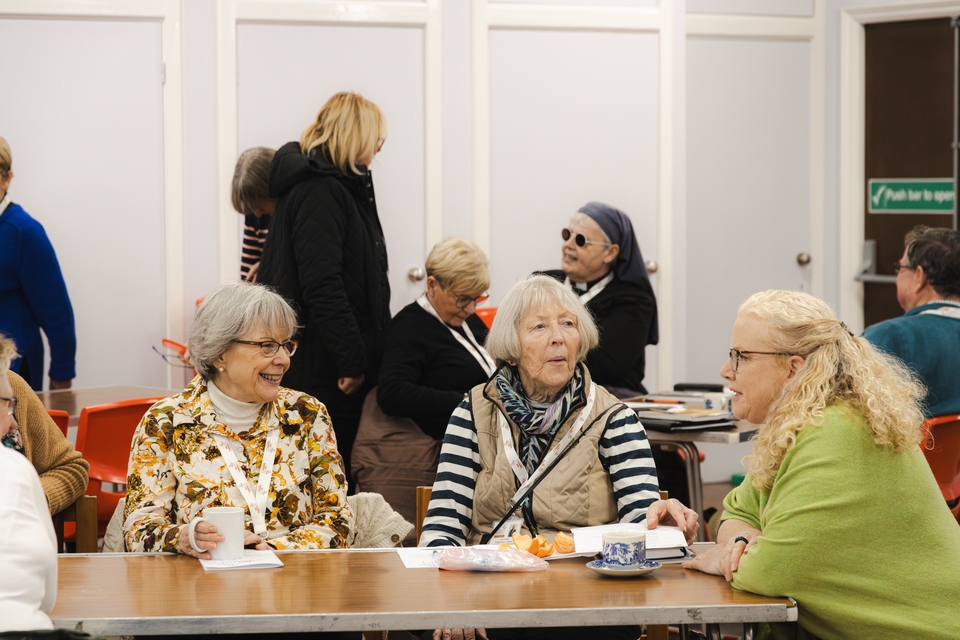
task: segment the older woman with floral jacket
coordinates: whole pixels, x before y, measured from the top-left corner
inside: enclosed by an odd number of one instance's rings
[[[279,386],[297,345],[290,340],[296,329],[296,314],[282,298],[265,287],[240,282],[224,285],[206,298],[197,313],[189,340],[190,354],[199,375],[179,394],[156,403],[145,415],[133,439],[123,526],[126,548],[131,551],[169,551],[204,558],[224,538],[208,523],[198,519],[207,506],[237,506],[245,509],[245,544],[262,549],[310,549],[350,547],[355,535],[353,514],[346,502],[347,486],[342,461],[328,413],[315,397]]]

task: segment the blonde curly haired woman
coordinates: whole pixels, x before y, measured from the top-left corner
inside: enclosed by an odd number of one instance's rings
[[[729,358],[720,371],[734,393],[733,406],[736,417],[761,425],[745,481],[726,497],[717,546],[683,566],[723,576],[737,588],[766,595],[793,597],[799,604],[798,624],[772,626],[775,638],[872,638],[960,638],[960,620],[955,611],[960,598],[960,529],[949,513],[919,446],[923,416],[919,404],[925,390],[901,362],[876,350],[865,339],[855,337],[824,302],[806,294],[786,291],[767,291],[753,295],[741,306],[734,327]]]

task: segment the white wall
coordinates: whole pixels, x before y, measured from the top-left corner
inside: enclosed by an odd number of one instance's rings
[[[752,286],[808,286],[836,307],[844,287],[837,265],[860,246],[840,246],[840,11],[880,0],[534,0],[519,2],[456,0],[365,4],[363,12],[344,9],[337,19],[242,21],[236,35],[236,122],[223,129],[223,62],[218,40],[235,4],[230,0],[181,0],[176,30],[182,72],[182,139],[177,146],[162,137],[164,110],[158,81],[161,39],[157,21],[104,20],[112,0],[80,4],[45,0],[34,5],[89,12],[82,20],[0,20],[0,37],[19,53],[5,67],[6,99],[0,106],[0,131],[14,146],[17,176],[13,193],[43,222],[56,245],[78,313],[80,335],[79,385],[124,382],[164,384],[167,373],[148,350],[171,325],[188,324],[197,299],[221,282],[221,255],[235,255],[236,246],[221,246],[222,148],[280,144],[296,136],[329,92],[357,88],[385,107],[392,133],[374,169],[388,239],[395,309],[419,290],[404,274],[428,249],[430,195],[440,193],[440,234],[472,236],[489,229],[495,298],[523,271],[557,265],[558,231],[569,213],[589,199],[607,199],[633,217],[646,259],[657,259],[663,345],[650,351],[648,378],[660,384],[713,377],[727,346],[731,312]],[[786,266],[778,282],[741,282],[745,271],[766,277],[770,262],[793,257],[800,247],[772,250],[788,240],[800,243],[805,233],[814,253],[809,285]],[[740,452],[719,446],[708,452],[705,479],[721,479],[739,467]],[[165,301],[170,259],[164,237],[182,245],[182,301]],[[164,226],[164,208],[172,181],[183,190],[183,240]],[[292,4],[243,3],[243,11],[288,11]],[[745,227],[759,243],[737,255],[733,250]],[[440,46],[433,50],[427,22],[438,20]],[[182,156],[183,174],[164,168],[172,153]],[[302,11],[329,11],[333,4],[296,3]],[[144,7],[176,7],[176,0],[144,0]],[[754,199],[744,196],[745,185],[765,185]],[[0,8],[21,11],[24,3],[0,0]],[[915,1],[910,6],[958,4]]]

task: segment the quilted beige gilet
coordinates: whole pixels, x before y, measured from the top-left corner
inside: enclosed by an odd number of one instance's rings
[[[533,514],[540,532],[551,542],[558,531],[569,532],[572,527],[591,526],[618,522],[618,511],[609,474],[600,463],[598,453],[599,440],[608,422],[623,404],[598,384],[594,403],[587,418],[583,436],[533,492]],[[503,448],[499,416],[506,415],[492,380],[486,385],[476,387],[471,391],[473,419],[477,430],[481,469],[475,487],[470,545],[479,543],[482,536],[496,525],[509,508],[519,483],[509,464]],[[571,413],[552,441],[558,443],[571,428],[583,410],[583,406]],[[520,429],[507,417],[516,448]],[[588,371],[585,375],[585,388],[592,384]],[[513,517],[521,518],[519,508]],[[522,533],[531,534],[525,526]]]

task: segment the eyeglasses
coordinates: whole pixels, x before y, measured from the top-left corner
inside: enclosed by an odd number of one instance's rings
[[[17,406],[19,400],[15,397],[0,397],[0,400],[6,401],[10,404],[7,413],[8,415],[13,416],[15,413]]]
[[[169,365],[182,368],[193,369],[192,365],[183,363],[180,359],[178,355],[170,354],[166,354],[157,349],[157,347],[153,346],[150,348],[156,353]]]
[[[587,240],[587,239],[582,233],[573,234],[570,229],[565,228],[560,232],[564,241],[569,240],[573,235],[575,243],[578,247],[583,247],[589,244],[594,244],[604,246],[612,246],[612,243],[599,242]]]
[[[486,293],[476,297],[464,296],[457,296],[455,304],[459,310],[463,310],[472,304],[477,305],[481,304],[490,297]]]
[[[274,357],[282,346],[291,358],[297,350],[298,343],[291,341],[284,342],[282,344],[272,340],[264,341],[233,340],[232,342],[242,344],[246,344],[259,347],[262,355],[266,357]]]
[[[376,147],[376,153],[380,152],[384,144],[386,139],[384,138],[380,138],[382,139],[378,139]]]
[[[898,275],[900,271],[905,269],[908,270],[912,270],[915,268],[902,264],[899,260],[894,263],[893,269],[894,275]]]
[[[778,352],[771,352],[749,351],[730,348],[729,351],[729,359],[731,363],[732,369],[735,373],[738,371],[741,361],[742,356],[747,355],[779,355],[788,356],[793,354]]]

